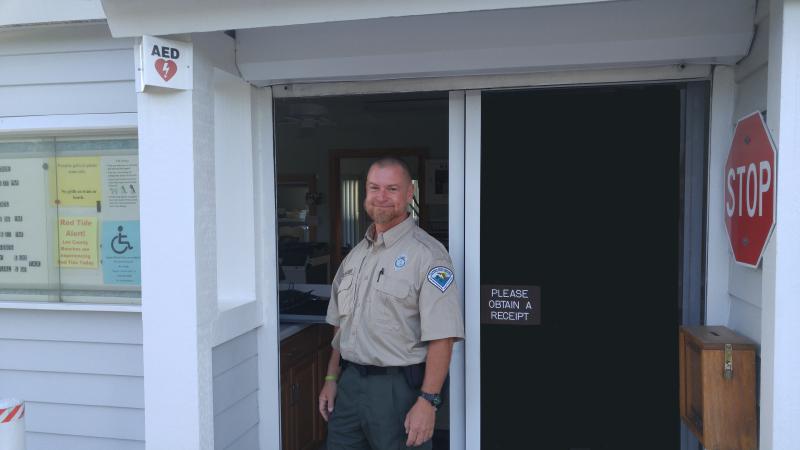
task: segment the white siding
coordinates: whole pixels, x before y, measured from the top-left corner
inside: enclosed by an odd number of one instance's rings
[[[144,408],[142,330],[141,314],[137,312],[106,312],[0,308],[0,397],[16,397],[26,401],[27,450],[144,450]],[[45,124],[49,117],[113,113],[136,113],[132,39],[113,39],[105,23],[6,29],[0,33],[0,117],[35,124],[38,115]]]
[[[731,128],[742,117],[754,111],[765,111],[767,107],[767,76],[769,45],[769,18],[768,14],[769,2],[761,1],[758,5],[758,9],[755,19],[756,34],[749,55],[735,66],[735,100]],[[729,327],[761,343],[762,285],[762,269],[751,269],[735,263],[731,256],[728,286],[729,293],[731,297]]]
[[[42,28],[11,29],[0,31],[0,97],[0,117],[66,114],[86,114],[132,112],[136,111],[134,80],[133,39],[113,39],[105,23],[88,25],[58,26]]]
[[[144,409],[141,314],[134,313],[1,309],[0,314],[0,397],[15,397],[26,401],[27,450],[33,450],[135,450],[144,450]]]
[[[258,369],[257,338],[256,331],[253,330],[213,348],[212,354],[213,374],[214,430],[215,450],[258,450],[258,424],[259,420],[258,403]]]

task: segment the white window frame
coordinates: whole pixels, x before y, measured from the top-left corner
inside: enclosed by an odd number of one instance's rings
[[[138,128],[137,113],[112,113],[110,114],[91,114],[57,115],[12,117],[0,117],[0,139],[62,137],[85,136],[90,137],[127,135],[136,134]],[[30,301],[0,301],[0,310],[7,309],[14,309],[68,311],[141,312],[141,304],[68,303],[62,302],[31,302]]]

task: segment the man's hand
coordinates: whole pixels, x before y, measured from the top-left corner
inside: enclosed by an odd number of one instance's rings
[[[419,446],[426,442],[432,438],[435,422],[435,409],[431,403],[422,398],[418,398],[416,402],[407,415],[405,421],[405,430],[408,437],[406,443],[407,446]]]
[[[335,399],[337,392],[337,386],[336,381],[325,381],[319,397],[319,411],[326,422],[328,421],[331,413],[333,412]]]

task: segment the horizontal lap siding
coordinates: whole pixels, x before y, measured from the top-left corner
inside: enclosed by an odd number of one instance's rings
[[[144,412],[141,314],[134,313],[31,310],[1,309],[0,314],[0,397],[15,397],[26,401],[27,450],[79,450],[144,450]]]
[[[0,95],[0,117],[136,112],[136,100],[134,78],[134,41],[130,39],[112,39],[106,24],[88,24],[90,25],[60,26],[19,30],[12,29],[0,31]]]
[[[26,401],[27,450],[144,450],[144,405],[141,313],[0,309],[0,397],[15,397]],[[0,117],[136,113],[136,96],[134,82],[134,41],[130,39],[113,39],[106,24],[83,24],[0,30]]]
[[[258,424],[259,420],[258,403],[258,376],[256,331],[253,330],[218,346],[213,349],[212,357],[213,371],[214,418],[215,450],[258,450]]]
[[[755,111],[766,111],[767,105],[769,39],[769,27],[768,2],[763,1],[758,3],[758,9],[755,19],[756,33],[749,54],[736,65],[734,73],[736,86],[733,121],[730,126],[732,130],[739,119]],[[730,266],[728,288],[731,298],[729,324],[731,328],[757,341],[761,339],[762,291],[762,272],[739,265],[731,261]]]

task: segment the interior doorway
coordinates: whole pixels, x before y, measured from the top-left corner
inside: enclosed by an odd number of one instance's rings
[[[678,413],[677,333],[684,308],[702,309],[681,290],[684,277],[684,181],[687,119],[686,85],[663,84],[624,86],[494,91],[483,91],[480,100],[480,159],[480,209],[479,236],[467,236],[468,247],[473,237],[479,238],[480,285],[536,286],[541,292],[541,324],[528,326],[500,323],[480,324],[480,449],[541,448],[550,450],[673,449],[681,448],[681,428]],[[693,117],[704,130],[707,117]]]
[[[329,359],[332,328],[324,322],[333,278],[343,257],[363,237],[369,222],[363,209],[366,171],[372,161],[382,156],[400,157],[408,164],[415,187],[415,199],[408,211],[419,225],[446,245],[448,240],[449,93],[429,92],[407,94],[357,95],[305,98],[283,98],[274,100],[276,189],[278,232],[279,301],[281,384],[281,425],[283,450],[324,448],[326,424],[317,410],[317,401]],[[449,411],[446,404],[437,414],[434,449],[449,450]]]

